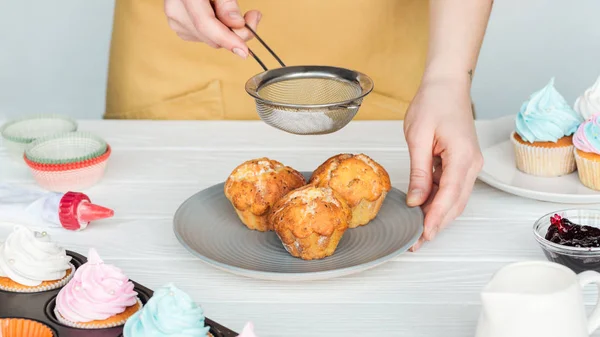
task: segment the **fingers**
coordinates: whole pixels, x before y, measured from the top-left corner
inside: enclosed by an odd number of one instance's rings
[[[457,204],[462,202],[460,199],[464,188],[465,180],[469,178],[469,174],[471,163],[464,160],[464,156],[457,155],[450,153],[446,158],[442,158],[442,173],[440,179],[439,189],[436,194],[426,215],[424,226],[424,236],[426,240],[432,240],[436,235],[438,231],[447,219],[453,215]]]
[[[214,10],[217,18],[227,26],[231,28],[242,28],[245,23],[244,19],[242,16],[240,9],[236,0],[214,0]]]
[[[248,12],[243,16],[246,22],[252,29],[252,30],[256,31],[261,18],[262,18],[262,14],[259,11],[253,10]],[[234,32],[241,38],[245,41],[251,40],[254,36],[251,31],[244,27],[240,29],[234,29]]]
[[[413,207],[422,205],[427,199],[431,191],[432,177],[432,159],[433,135],[425,134],[419,134],[419,137],[414,137],[408,136],[407,140],[410,158],[410,179],[407,198],[407,205]]]

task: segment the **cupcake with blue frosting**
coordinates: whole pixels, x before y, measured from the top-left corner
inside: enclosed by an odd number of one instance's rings
[[[545,87],[531,95],[528,100],[523,103],[517,115],[515,129],[511,137],[514,149],[517,169],[528,174],[545,177],[554,177],[569,174],[577,170],[574,156],[573,135],[583,121],[582,117],[572,108],[554,86],[554,77]]]
[[[600,190],[600,112],[592,116],[580,125],[573,137],[573,141],[575,149],[574,154],[578,170],[578,176],[583,185],[594,190]]]
[[[195,303],[190,296],[170,283],[157,290],[144,306],[142,310],[139,311],[129,318],[125,324],[123,331],[123,337],[166,337],[170,336],[177,337],[214,337],[209,331],[210,327],[206,326],[205,319],[202,308]]]

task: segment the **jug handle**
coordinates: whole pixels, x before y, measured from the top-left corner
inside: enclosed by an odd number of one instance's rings
[[[588,285],[593,283],[597,286],[598,290],[599,297],[597,301],[596,305],[591,314],[588,318],[588,332],[591,336],[592,333],[600,327],[600,273],[593,271],[585,271],[578,274],[579,283],[582,288]]]

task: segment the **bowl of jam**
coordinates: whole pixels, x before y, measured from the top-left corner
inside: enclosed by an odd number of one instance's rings
[[[577,273],[587,270],[594,270],[600,272],[600,209],[569,209],[549,213],[543,216],[534,223],[534,235],[548,260],[564,265]]]

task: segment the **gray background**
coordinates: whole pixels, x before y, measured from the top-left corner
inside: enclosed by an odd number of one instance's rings
[[[54,112],[67,114],[80,119],[100,119],[104,109],[106,72],[114,2],[106,0],[60,0],[56,1],[28,0],[13,1],[5,0],[0,3],[0,119],[28,113]],[[529,94],[545,85],[555,75],[557,89],[571,102],[600,75],[600,26],[598,19],[600,0],[555,1],[539,0],[497,0],[487,32],[472,90],[478,117],[484,119],[515,113]]]

